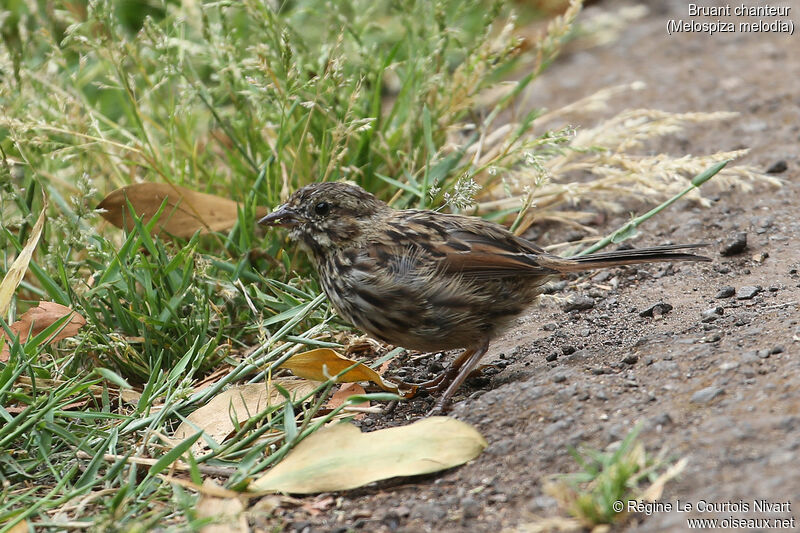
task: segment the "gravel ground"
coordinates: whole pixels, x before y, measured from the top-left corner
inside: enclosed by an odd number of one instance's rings
[[[578,297],[578,309],[565,311],[553,300],[533,309],[491,347],[485,361],[498,363],[486,376],[470,380],[457,397],[452,415],[476,426],[490,443],[485,453],[469,464],[439,475],[385,483],[346,493],[307,498],[308,506],[279,510],[273,519],[255,519],[256,525],[287,524],[290,531],[518,531],[538,517],[559,514],[554,500],[542,493],[543,476],[577,470],[567,446],[581,444],[601,449],[621,439],[639,421],[644,423],[641,439],[653,451],[663,448],[690,461],[682,476],[666,486],[661,502],[699,503],[747,502],[750,512],[663,512],[636,515],[621,528],[633,531],[686,531],[688,516],[711,518],[792,517],[800,523],[800,348],[800,219],[800,37],[776,33],[667,34],[667,20],[688,17],[686,2],[651,2],[648,16],[630,26],[615,43],[565,56],[537,82],[532,99],[552,109],[608,86],[642,80],[648,87],[612,103],[617,109],[644,107],[674,111],[734,110],[742,115],[724,124],[699,127],[655,145],[653,151],[698,154],[748,147],[752,150],[743,162],[786,180],[781,189],[759,184],[754,192],[709,191],[710,209],[682,202],[646,225],[636,247],[671,242],[709,242],[713,263],[652,265],[599,272],[569,285],[558,295]],[[422,397],[386,416],[361,422],[367,427],[403,424],[425,412],[431,401]],[[754,513],[753,500],[790,503],[775,515]],[[417,367],[422,374],[441,368],[440,356],[431,356]],[[780,5],[794,6],[790,18],[800,23],[800,3],[788,0]],[[616,228],[623,220],[617,218],[600,229]],[[663,305],[644,317],[642,312],[663,301]],[[607,9],[610,2],[591,9]]]

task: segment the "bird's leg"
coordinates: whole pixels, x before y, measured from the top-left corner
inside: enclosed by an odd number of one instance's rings
[[[443,381],[436,386],[440,389],[447,382],[447,387],[444,392],[437,400],[430,414],[433,415],[445,412],[449,399],[463,383],[486,352],[488,348],[488,338],[481,346],[476,349],[469,349],[464,351],[444,374]],[[458,362],[458,366],[454,365]]]
[[[423,389],[432,394],[440,393],[446,389],[452,381],[457,376],[460,369],[467,360],[475,351],[474,349],[465,349],[462,353],[439,374],[432,379],[418,384],[419,389]]]

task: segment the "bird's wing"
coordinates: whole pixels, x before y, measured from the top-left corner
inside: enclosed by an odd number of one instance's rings
[[[419,256],[438,264],[441,269],[451,272],[459,272],[463,277],[485,279],[510,276],[539,276],[559,273],[560,261],[570,262],[547,253],[530,241],[517,237],[501,226],[477,218],[422,212],[406,211],[404,216],[396,219],[397,234],[403,236],[395,244],[415,249]]]

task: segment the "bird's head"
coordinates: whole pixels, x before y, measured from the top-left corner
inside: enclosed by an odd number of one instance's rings
[[[319,256],[334,248],[355,245],[368,236],[378,219],[392,210],[388,205],[358,186],[339,182],[322,182],[308,185],[298,190],[282,205],[259,221],[261,225],[290,227],[290,238],[304,244],[314,255]]]

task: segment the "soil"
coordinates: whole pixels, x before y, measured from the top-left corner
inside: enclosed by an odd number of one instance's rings
[[[648,15],[630,25],[615,42],[564,56],[537,81],[531,100],[552,110],[605,87],[642,80],[647,87],[610,103],[614,111],[642,107],[678,112],[732,110],[741,114],[728,122],[695,127],[676,137],[666,137],[651,148],[656,152],[701,154],[747,147],[752,150],[740,161],[785,180],[781,189],[758,183],[752,192],[716,189],[704,193],[714,201],[709,209],[684,201],[649,222],[635,246],[682,242],[710,242],[713,262],[619,268],[577,278],[556,296],[591,296],[592,308],[566,312],[552,299],[532,308],[511,331],[493,343],[484,362],[499,365],[463,386],[450,414],[477,427],[490,444],[484,453],[467,465],[431,476],[387,482],[350,492],[306,498],[307,506],[279,510],[277,518],[289,531],[524,531],[540,517],[566,515],[543,490],[544,477],[579,470],[568,449],[579,444],[602,450],[617,443],[639,422],[643,423],[640,438],[652,453],[666,448],[672,457],[687,457],[688,465],[681,476],[667,484],[660,501],[673,504],[673,510],[634,515],[613,530],[680,531],[688,529],[686,517],[727,518],[783,517],[800,522],[800,283],[800,83],[800,37],[779,33],[666,33],[669,19],[690,19],[686,2],[650,2]],[[407,423],[427,412],[432,400],[419,397],[387,415],[373,416],[361,422],[364,429]],[[422,378],[441,369],[442,354],[419,360],[414,366]],[[752,501],[789,502],[778,514],[756,514]],[[674,509],[676,503],[715,504],[718,512],[681,513]],[[747,234],[747,248],[733,256],[720,253],[741,231]],[[672,311],[644,318],[639,313],[660,301],[672,305]],[[790,18],[800,23],[800,4],[787,0],[780,5],[793,6]],[[725,508],[725,502],[747,502],[749,513]],[[598,229],[608,232],[625,221],[617,217]],[[612,9],[626,4],[603,2],[588,9]],[[545,231],[538,242],[559,240]],[[734,295],[721,297],[726,287],[733,287]],[[720,18],[693,17],[698,23]]]

